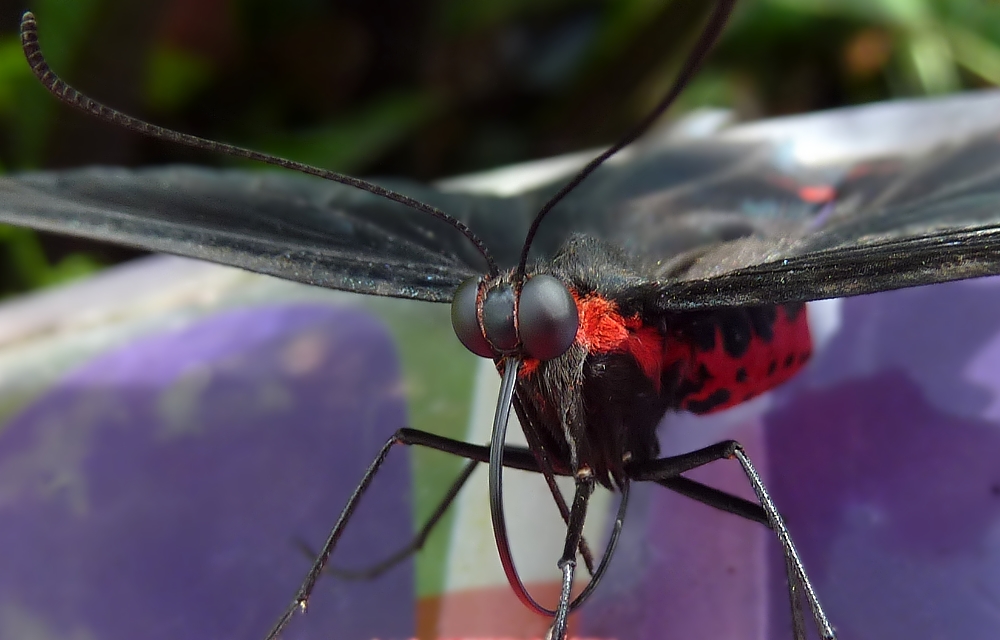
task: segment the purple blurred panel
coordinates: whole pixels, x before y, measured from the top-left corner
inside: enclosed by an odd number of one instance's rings
[[[13,420],[0,438],[0,636],[88,637],[98,640],[260,638],[290,599],[311,561],[295,546],[298,538],[317,549],[364,471],[388,436],[406,420],[396,353],[388,335],[371,315],[353,308],[299,305],[226,312],[172,333],[147,338],[87,363]],[[413,563],[405,563],[377,580],[364,582],[321,581],[308,614],[294,620],[286,639],[408,637],[414,632]],[[340,544],[334,562],[356,567],[380,559],[406,542],[412,534],[409,463],[403,450],[391,454]]]
[[[774,392],[766,403],[752,403],[712,417],[669,416],[660,432],[666,451],[691,449],[728,436],[741,440],[762,472],[802,554],[841,640],[994,640],[1000,630],[1000,279],[986,279],[898,291],[844,300],[841,327],[801,376]],[[582,614],[581,635],[655,639],[664,637],[790,640],[791,630],[783,566],[774,537],[760,526],[712,512],[657,487],[636,487],[621,547],[601,589]],[[723,461],[698,471],[698,479],[745,496],[748,490],[733,462]],[[678,430],[701,430],[687,444]]]
[[[791,528],[844,640],[996,639],[1000,633],[1000,423],[986,411],[995,403],[1000,384],[991,389],[982,382],[1000,378],[1000,358],[987,363],[981,355],[1000,338],[1000,278],[913,289],[845,300],[843,328],[812,366],[809,376],[782,392],[782,402],[768,418],[768,439],[775,499],[789,517]],[[788,615],[775,599],[775,620]],[[981,380],[968,374],[975,367]]]
[[[646,482],[633,487],[626,527],[615,560],[589,608],[584,608],[581,633],[584,637],[661,639],[665,637],[697,640],[760,638],[759,630],[766,628],[768,611],[766,547],[772,542],[769,531],[757,524],[738,519]],[[739,466],[725,462],[709,466],[691,475],[698,480],[745,497],[752,495]],[[760,427],[752,421],[728,435],[741,441],[751,450],[760,450]]]
[[[992,390],[969,377],[967,369],[971,363],[983,360],[984,351],[1000,338],[1000,278],[984,278],[975,280],[901,290],[843,300],[843,328],[830,344],[819,354],[808,370],[808,385],[832,387],[845,380],[856,380],[885,371],[902,372],[917,386],[930,404],[951,415],[980,417],[988,404],[1000,394],[1000,358],[984,361],[998,382]]]

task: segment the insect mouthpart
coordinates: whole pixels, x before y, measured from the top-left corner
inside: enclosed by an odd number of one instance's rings
[[[494,358],[500,355],[524,355],[539,360],[550,360],[560,356],[574,343],[579,326],[579,312],[573,296],[562,281],[551,275],[539,274],[525,279],[518,295],[515,285],[506,278],[491,283],[478,276],[466,280],[456,291],[452,304],[451,315],[453,327],[459,340],[472,352],[482,357]]]

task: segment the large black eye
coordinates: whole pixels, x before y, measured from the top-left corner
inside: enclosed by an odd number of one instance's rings
[[[483,302],[482,317],[483,326],[487,340],[497,351],[506,352],[514,350],[518,344],[518,338],[514,320],[514,302],[515,296],[512,287],[505,285],[500,287],[489,290]]]
[[[473,277],[462,283],[454,295],[451,308],[451,317],[454,330],[461,343],[473,353],[482,357],[493,358],[493,350],[483,334],[477,318],[477,299],[480,277]]]
[[[526,281],[522,288],[518,306],[518,327],[522,345],[529,355],[540,360],[550,360],[563,354],[574,342],[579,324],[578,312],[574,299],[560,280],[552,276],[541,274],[533,277]]]

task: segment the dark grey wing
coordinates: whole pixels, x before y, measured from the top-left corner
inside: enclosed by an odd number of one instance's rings
[[[361,293],[447,302],[463,280],[486,269],[485,262],[469,241],[455,229],[423,213],[343,185],[285,172],[258,172],[178,166],[144,169],[98,168],[32,173],[0,177],[0,222],[218,262],[313,285]],[[731,164],[744,161],[744,144],[674,148],[643,156],[633,162],[605,168],[547,222],[534,246],[536,256],[551,257],[568,234],[581,231],[605,236],[614,230],[617,206],[628,197],[728,172]],[[383,185],[437,207],[466,223],[486,243],[500,267],[515,266],[528,225],[547,197],[562,181],[511,197],[445,191],[405,181],[381,181]]]
[[[310,284],[370,294],[448,302],[455,288],[466,278],[485,269],[483,259],[459,232],[427,215],[342,185],[286,173],[212,170],[194,167],[170,167],[139,170],[100,168],[26,174],[0,178],[0,222],[203,259]],[[443,193],[414,184],[396,183],[390,185],[438,206],[471,223],[504,261],[514,261],[532,212],[523,211],[521,200]]]
[[[961,143],[938,148],[915,158],[870,161],[850,166],[837,186],[835,203],[817,208],[813,216],[786,224],[783,235],[752,234],[702,250],[671,273],[661,270],[651,293],[660,309],[673,310],[808,300],[853,295],[1000,273],[1000,131],[994,129]]]
[[[795,190],[787,188],[791,177],[773,167],[774,147],[765,143],[733,143],[707,139],[643,150],[624,161],[603,166],[554,208],[539,229],[533,252],[534,257],[546,259],[571,236],[583,234],[605,239],[632,251],[664,260],[687,250],[757,232],[767,216],[749,215],[744,205],[753,202],[782,213],[782,217],[801,221],[812,217],[816,208],[810,203],[804,203]],[[537,209],[560,184],[553,184],[521,196]],[[664,198],[670,201],[669,206],[656,206]]]
[[[1000,94],[977,94],[941,100],[889,104],[772,121],[731,129],[718,136],[635,149],[629,159],[602,167],[556,208],[542,226],[533,248],[535,257],[551,257],[571,233],[585,233],[610,240],[651,262],[652,294],[666,308],[690,308],[844,295],[997,272],[991,248],[996,196],[991,170],[997,161],[996,138],[982,134],[990,118],[1000,127]],[[341,185],[292,174],[172,167],[141,170],[91,169],[0,177],[0,221],[214,261],[315,285],[363,293],[448,302],[460,281],[485,269],[481,257],[460,233],[426,215]],[[562,184],[558,181],[512,197],[451,193],[404,182],[385,184],[460,218],[483,239],[502,268],[515,264],[525,232],[538,207]],[[803,142],[820,138],[822,150],[840,150],[839,160],[812,164],[795,157]],[[969,141],[945,153],[928,151],[957,132]],[[823,205],[822,190],[836,186],[837,208]]]

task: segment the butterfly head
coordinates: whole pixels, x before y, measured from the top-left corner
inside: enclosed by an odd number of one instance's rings
[[[504,356],[549,360],[559,357],[574,343],[579,325],[578,311],[574,298],[561,280],[548,274],[537,274],[527,277],[520,284],[513,272],[495,277],[474,277],[465,281],[457,290],[452,303],[451,314],[453,327],[459,339],[470,351],[482,357],[497,359]]]

